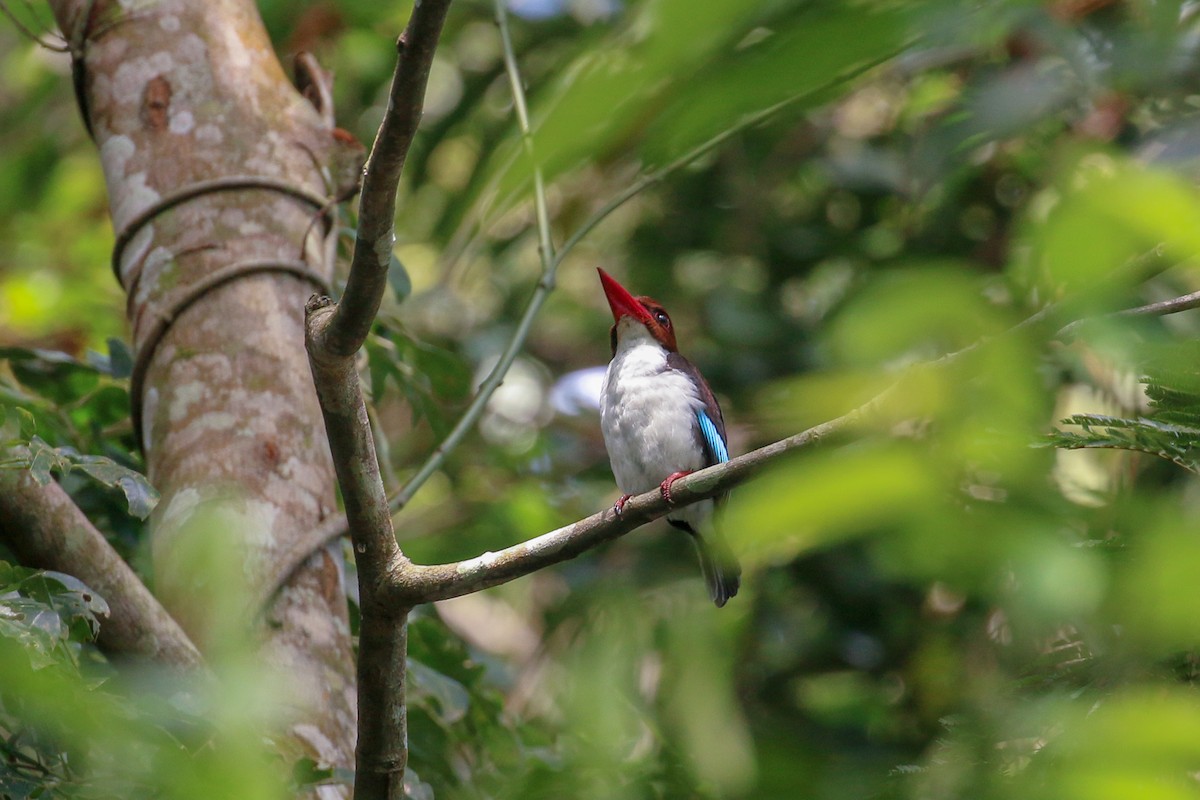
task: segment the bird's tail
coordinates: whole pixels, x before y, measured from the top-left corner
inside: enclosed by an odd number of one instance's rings
[[[741,567],[736,557],[719,531],[712,529],[702,535],[694,530],[689,530],[696,545],[703,574],[710,596],[718,608],[724,606],[729,599],[737,594],[740,586]]]

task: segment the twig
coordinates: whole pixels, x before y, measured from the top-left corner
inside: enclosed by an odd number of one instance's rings
[[[65,43],[61,45],[52,44],[44,39],[30,28],[23,24],[15,14],[8,6],[7,3],[0,0],[0,13],[3,13],[20,33],[38,45],[54,52],[70,52],[70,46]]]
[[[542,169],[536,161],[521,76],[515,58],[508,26],[504,0],[495,0],[496,20],[500,31],[505,63],[525,152],[533,167],[534,179],[534,194],[541,266],[541,277],[515,331],[496,364],[479,387],[473,400],[450,432],[403,487],[389,499],[389,507],[394,512],[404,507],[425,482],[441,467],[447,457],[473,427],[523,347],[537,315],[554,287],[556,270],[561,261],[556,255],[552,241]]]
[[[553,274],[558,262],[555,257],[550,228],[543,174],[540,164],[536,160],[522,77],[516,59],[508,25],[505,0],[495,0],[496,20],[501,37],[504,62],[510,86],[524,150],[533,170],[536,221],[539,237],[539,250],[544,280]]]
[[[556,258],[561,262],[577,244],[612,213],[641,192],[661,182],[671,174],[692,163],[739,133],[764,121],[785,108],[810,94],[806,92],[795,95],[767,108],[746,116],[742,120],[658,169],[646,174],[614,196],[585,220],[575,232],[565,241]]]
[[[1116,317],[1130,317],[1163,316],[1194,309],[1200,308],[1200,291],[1180,296],[1102,315],[1100,319]],[[1060,329],[1057,335],[1062,338],[1069,338],[1074,335],[1080,326],[1093,320],[1086,318],[1071,322]]]
[[[1200,291],[1165,300],[1156,302],[1137,307],[1116,312],[1120,316],[1157,316],[1168,315],[1200,307]]]

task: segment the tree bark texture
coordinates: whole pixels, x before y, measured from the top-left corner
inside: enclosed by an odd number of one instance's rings
[[[127,294],[137,365],[131,390],[136,430],[146,454],[148,475],[163,497],[152,519],[152,550],[158,596],[203,652],[214,649],[217,628],[201,601],[206,577],[183,553],[195,551],[185,542],[214,507],[236,537],[244,583],[251,588],[271,579],[275,562],[291,541],[335,512],[334,474],[304,351],[304,301],[331,277],[331,251],[317,206],[334,191],[325,167],[336,147],[329,123],[287,80],[251,0],[130,2],[51,0],[56,19],[74,50],[77,95],[101,155],[117,242],[113,266]],[[321,762],[351,768],[355,726],[354,674],[340,561],[322,549],[290,577],[265,611],[260,633],[265,662],[294,681],[291,733],[302,751]],[[247,609],[245,623],[252,626],[260,609]]]

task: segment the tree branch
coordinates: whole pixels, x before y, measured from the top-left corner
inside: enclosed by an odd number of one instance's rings
[[[1188,294],[1166,300],[1154,302],[1133,308],[1123,310],[1115,313],[1119,316],[1159,316],[1168,315],[1200,307],[1200,292],[1193,292]]]
[[[321,347],[321,335],[335,313],[329,299],[314,297],[306,306],[306,341],[314,380],[345,508],[358,568],[361,621],[357,682],[359,720],[354,793],[356,800],[403,797],[403,777],[407,757],[405,697],[405,668],[407,609],[380,601],[390,581],[389,573],[405,560],[396,542],[354,357],[332,354]]]
[[[405,696],[408,609],[382,602],[395,571],[408,563],[397,545],[354,358],[373,325],[386,285],[392,256],[397,185],[420,118],[431,63],[450,0],[425,0],[415,3],[409,24],[397,43],[399,52],[387,109],[368,158],[361,197],[357,238],[346,289],[336,307],[328,298],[312,298],[305,308],[306,346],[358,564],[361,623],[358,666],[358,736],[354,796],[359,800],[404,797],[403,780],[408,753]]]
[[[402,607],[448,599],[502,584],[544,568],[570,559],[600,544],[617,538],[680,507],[722,494],[750,477],[763,466],[791,451],[814,445],[852,424],[882,401],[886,391],[870,402],[840,417],[722,463],[690,474],[674,482],[670,491],[674,502],[668,503],[657,488],[629,499],[620,517],[610,508],[579,521],[500,551],[453,563],[427,566],[407,563],[398,572],[388,602]]]
[[[449,0],[424,0],[415,4],[408,26],[397,42],[398,58],[389,97],[389,104],[377,134],[366,166],[360,200],[357,238],[346,288],[338,306],[323,335],[325,349],[331,354],[350,356],[361,347],[373,323],[385,291],[394,242],[394,225],[396,194],[401,172],[421,117],[425,90],[434,52],[449,6]]]
[[[198,650],[176,622],[58,484],[39,485],[28,470],[0,470],[0,536],[23,564],[40,569],[51,569],[75,576],[99,593],[108,603],[111,615],[100,625],[99,644],[111,653],[136,655],[169,665],[186,668],[198,668],[203,664]]]

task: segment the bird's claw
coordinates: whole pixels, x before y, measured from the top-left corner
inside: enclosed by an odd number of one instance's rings
[[[614,503],[613,510],[617,517],[619,518],[623,516],[624,508],[627,502],[631,499],[632,495],[628,494],[624,494]]]
[[[674,472],[661,482],[660,487],[660,491],[663,498],[670,504],[674,502],[671,495],[671,487],[676,480],[690,474],[693,471],[682,471]]]

